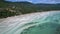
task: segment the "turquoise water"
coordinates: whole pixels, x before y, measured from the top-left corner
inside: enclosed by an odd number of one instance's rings
[[[45,23],[45,24],[35,26],[29,27],[28,29],[22,30],[24,31],[20,34],[53,34],[58,33],[56,31],[58,26],[60,26],[59,24],[49,23]]]
[[[33,26],[23,30],[21,34],[60,34],[60,13],[53,14],[50,16],[50,15],[46,18],[43,21],[42,19],[37,19],[37,20],[35,20],[35,22],[37,21],[38,25]],[[40,24],[42,22],[42,24]],[[34,24],[35,24],[35,23]]]
[[[60,34],[60,11],[56,12],[58,11],[54,12],[49,12],[40,13],[38,14],[39,13],[35,14],[28,15],[27,18],[25,14],[23,17],[20,16],[8,18],[1,22],[0,25],[0,34]],[[45,16],[45,14],[46,14],[46,15]],[[41,18],[41,16],[42,16],[42,17]]]

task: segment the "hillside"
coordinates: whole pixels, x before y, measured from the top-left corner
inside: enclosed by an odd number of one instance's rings
[[[27,2],[25,1],[25,2],[8,2],[8,1],[2,1],[0,0],[0,16],[5,17],[6,16],[7,18],[8,16],[13,16],[13,15],[20,15],[20,14],[32,13],[32,12],[50,11],[50,10],[60,10],[60,4],[44,4],[45,3],[33,4],[33,3]],[[8,14],[11,14],[11,15],[8,15]],[[3,12],[1,13],[1,12]],[[7,12],[7,14],[6,13]],[[11,13],[13,13],[11,14]],[[12,14],[14,14],[12,15]],[[5,11],[6,11],[6,12]],[[5,14],[6,14],[6,15]],[[5,16],[4,15],[5,15]],[[8,16],[7,16],[8,15]]]

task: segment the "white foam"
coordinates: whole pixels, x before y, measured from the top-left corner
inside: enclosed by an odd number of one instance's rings
[[[32,24],[33,25],[23,26],[24,25],[33,21],[38,20],[38,19],[41,19],[42,22],[44,19],[46,19],[48,16],[53,16],[54,14],[60,13],[60,11],[42,12],[41,13],[40,12],[37,12],[37,13],[30,13],[31,14],[19,15],[19,16],[9,17],[0,22],[0,34],[20,34],[22,32],[22,30],[31,26],[33,26],[37,24]],[[41,22],[40,24],[43,23]],[[44,23],[44,22],[43,22]],[[23,27],[22,26],[23,26]]]

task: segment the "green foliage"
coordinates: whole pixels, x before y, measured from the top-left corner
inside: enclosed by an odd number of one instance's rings
[[[1,11],[0,12],[0,18],[4,18],[16,15],[16,13],[14,12],[12,12],[5,10]]]
[[[17,14],[26,14],[26,13],[32,13],[32,12],[42,12],[42,11],[50,11],[50,10],[60,10],[60,4],[33,4],[29,2],[7,2],[8,1],[0,0],[1,2],[0,2],[0,8],[2,8],[3,9],[3,11],[1,11],[1,9],[0,9],[0,15],[2,18],[3,16],[1,16],[1,14],[4,15],[4,17],[12,16],[12,15],[17,15],[15,14],[16,12]],[[10,8],[9,10],[6,11],[6,10],[4,10],[5,9],[7,8]],[[9,11],[10,9],[14,11],[11,13],[11,11]],[[4,12],[2,13],[2,12]],[[7,14],[8,14],[8,15]]]

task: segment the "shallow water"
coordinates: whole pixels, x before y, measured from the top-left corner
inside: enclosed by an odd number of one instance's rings
[[[0,18],[1,23],[0,21],[0,34],[60,34],[60,11],[51,11],[49,12],[41,12],[40,14],[40,12],[28,14],[22,15],[11,17],[5,18],[7,19],[3,19],[1,20]]]

